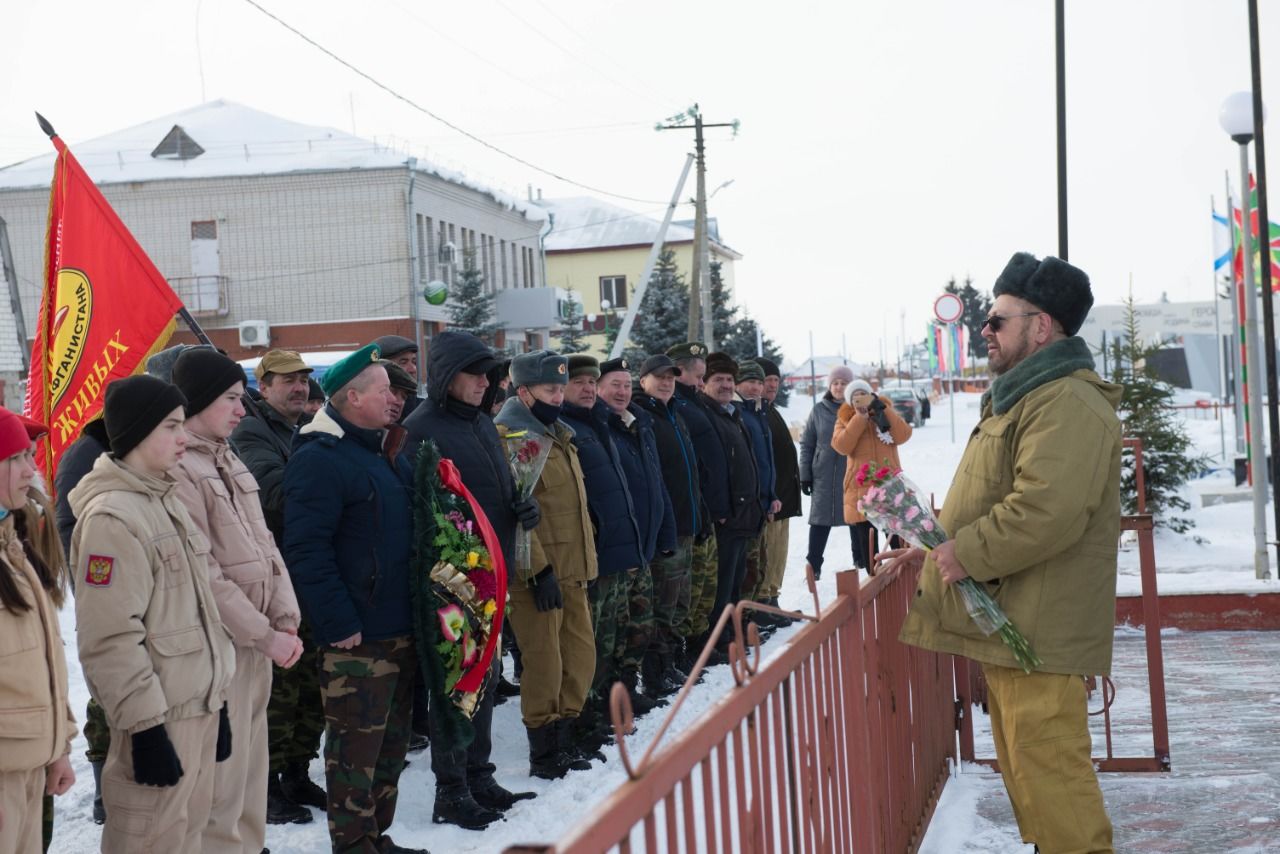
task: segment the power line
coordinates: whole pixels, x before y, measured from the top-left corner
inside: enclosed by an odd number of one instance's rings
[[[615,193],[576,181],[551,170],[541,167],[501,148],[473,134],[426,108],[365,72],[317,42],[262,6],[255,0],[243,0],[247,3],[332,59],[385,92],[416,110],[430,117],[465,137],[517,163],[562,182],[602,195],[643,204],[665,204],[660,200],[643,199]]]

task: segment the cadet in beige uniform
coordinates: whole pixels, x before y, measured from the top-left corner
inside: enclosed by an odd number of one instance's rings
[[[101,457],[68,498],[78,521],[72,536],[71,567],[75,577],[78,650],[86,683],[104,710],[112,735],[103,773],[103,794],[108,814],[102,838],[102,852],[201,852],[213,799],[215,762],[231,755],[231,729],[224,700],[234,674],[235,658],[231,638],[221,621],[209,581],[209,543],[179,501],[172,471],[185,452],[186,436],[183,428],[185,399],[175,387],[151,376],[135,376],[113,382],[106,390],[105,422],[112,452]]]
[[[551,450],[533,493],[541,509],[541,519],[532,534],[531,567],[514,567],[508,615],[523,653],[524,671],[521,681],[521,710],[530,743],[530,775],[547,779],[561,778],[570,770],[587,770],[591,765],[574,741],[572,729],[581,713],[595,670],[595,642],[586,585],[598,576],[594,537],[577,449],[571,444],[572,430],[558,420],[568,378],[566,357],[544,349],[514,357],[510,368],[515,395],[507,399],[494,421],[501,436],[524,431],[531,440],[551,443]]]
[[[203,852],[260,852],[265,842],[268,768],[268,740],[266,710],[272,686],[272,662],[285,669],[295,665],[303,649],[298,634],[299,610],[290,579],[264,518],[256,480],[226,441],[243,416],[244,373],[239,365],[214,349],[192,349],[182,354],[174,365],[173,382],[187,399],[186,453],[172,472],[178,481],[177,494],[200,531],[210,539],[209,581],[220,616],[235,642],[235,676],[228,694],[229,717],[237,746],[230,759],[216,766],[213,804]]]
[[[66,570],[60,554],[52,565],[42,559],[31,538],[35,531],[27,522],[28,495],[35,473],[29,430],[15,414],[0,408],[0,854],[41,851],[42,797],[47,794],[63,795],[76,780],[69,761],[70,744],[76,730],[68,702],[67,670],[57,616],[66,588]]]

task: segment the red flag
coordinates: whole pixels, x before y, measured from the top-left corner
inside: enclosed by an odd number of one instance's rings
[[[38,444],[37,459],[50,484],[61,456],[87,423],[101,412],[107,383],[142,370],[148,357],[163,348],[174,331],[175,315],[183,304],[61,140],[50,131],[57,154],[51,191],[43,291],[35,335],[25,403],[25,414],[49,425],[50,434]]]

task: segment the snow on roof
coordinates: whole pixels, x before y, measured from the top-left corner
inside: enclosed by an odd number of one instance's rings
[[[69,145],[77,159],[97,184],[183,179],[263,175],[321,171],[404,168],[410,159],[403,153],[333,128],[300,124],[231,101],[216,100],[94,139]],[[51,148],[50,153],[0,168],[0,190],[49,187],[56,155]],[[419,158],[415,169],[488,195],[502,205],[525,214],[530,220],[543,221],[547,217],[542,209]],[[204,151],[193,156],[152,155],[163,150],[160,143],[170,140],[175,129]]]
[[[535,202],[554,216],[553,227],[543,241],[546,251],[566,251],[628,246],[651,245],[656,239],[662,220],[589,197],[571,197],[558,199],[543,199]],[[692,228],[673,223],[668,227],[665,243],[692,242],[694,235]],[[737,253],[715,240],[720,248],[737,257]]]

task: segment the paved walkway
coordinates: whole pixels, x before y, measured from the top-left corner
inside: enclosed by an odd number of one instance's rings
[[[1105,801],[1115,829],[1115,847],[1118,852],[1280,852],[1280,632],[1221,632],[1185,633],[1172,630],[1163,635],[1170,730],[1171,774],[1100,774]],[[949,782],[922,848],[923,852],[1030,852],[1031,846],[1021,844],[1001,778],[985,769],[967,766]],[[1139,756],[1152,754],[1144,642],[1140,633],[1125,631],[1117,634],[1115,662],[1116,704],[1113,708],[1113,739],[1115,756]],[[977,756],[994,756],[986,715],[975,715]],[[1094,719],[1094,756],[1102,756],[1105,746],[1099,716]],[[1090,709],[1099,706],[1096,694]]]

